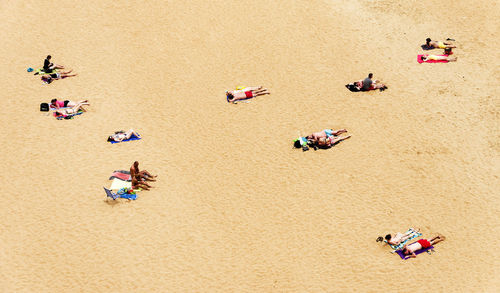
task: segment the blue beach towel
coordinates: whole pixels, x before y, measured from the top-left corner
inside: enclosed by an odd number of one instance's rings
[[[134,135],[132,135],[129,139],[125,139],[119,142],[114,141],[110,141],[111,145],[112,144],[123,142],[131,141],[136,140],[140,140],[141,138]]]
[[[389,244],[392,249],[393,249],[392,253],[396,252],[396,250],[403,248],[405,244],[411,240],[420,236],[423,234],[416,231],[412,228],[410,228],[403,234],[407,234],[409,231],[411,234],[410,233],[411,237],[406,240],[397,245],[393,245]],[[384,242],[387,243],[387,242],[384,238]]]

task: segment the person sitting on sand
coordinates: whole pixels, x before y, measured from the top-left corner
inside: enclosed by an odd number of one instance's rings
[[[66,72],[59,72],[47,74],[42,75],[41,78],[42,81],[48,84],[52,83],[54,80],[63,79],[69,77],[73,77],[78,75],[76,74],[69,74],[73,71],[71,70],[70,70]]]
[[[426,44],[428,48],[439,48],[443,49],[448,48],[457,48],[452,43],[439,41],[433,41],[429,38],[426,39]]]
[[[144,181],[157,181],[151,178],[154,178],[158,176],[154,176],[147,171],[146,170],[140,171],[139,169],[139,165],[138,161],[135,161],[131,167],[130,170],[131,179],[132,183],[132,188],[136,189],[138,188],[142,188],[146,190],[150,190],[148,189],[152,187]]]
[[[154,178],[158,177],[157,176],[150,174],[148,171],[144,170],[139,170],[139,162],[137,161],[135,161],[131,167],[130,170],[131,177],[137,177],[138,180],[155,181],[156,181]]]
[[[412,237],[412,233],[415,232],[417,232],[421,229],[416,229],[418,230],[410,230],[408,231],[404,234],[400,232],[397,232],[393,237],[390,233],[385,236],[385,240],[386,240],[388,244],[392,245],[396,245],[396,246],[403,242]]]
[[[444,56],[434,55],[425,54],[421,56],[422,61],[435,60],[445,60],[449,62],[453,62],[457,61],[457,57],[448,56]]]
[[[53,71],[55,69],[64,69],[64,66],[51,63],[50,61],[51,57],[51,55],[48,55],[44,61],[43,69],[45,73],[49,73]]]
[[[236,90],[226,91],[226,94],[228,102],[234,103],[239,100],[242,100],[251,98],[256,97],[262,95],[270,94],[266,88],[262,88],[262,86],[258,87],[247,87],[241,90]]]
[[[151,186],[145,182],[141,180],[137,179],[137,177],[135,176],[131,176],[131,181],[132,189],[137,189],[141,188],[145,190],[149,190],[152,186]]]
[[[63,101],[56,99],[52,99],[50,105],[53,109],[54,108],[58,109],[68,107],[73,107],[77,105],[78,104],[88,103],[88,100],[82,100],[78,102],[74,102],[69,100],[65,100]]]
[[[430,240],[424,239],[420,239],[417,241],[410,244],[405,245],[402,250],[404,255],[407,256],[415,258],[416,256],[415,252],[421,249],[429,248],[433,245],[445,240],[446,239],[443,235],[438,235]]]
[[[141,136],[136,132],[132,129],[131,129],[127,131],[119,131],[112,135],[108,137],[107,141],[109,142],[110,141],[120,142],[124,140],[129,139],[134,135],[139,138],[141,138]]]
[[[58,109],[54,111],[54,115],[55,117],[59,117],[61,116],[66,117],[69,115],[75,114],[79,112],[77,111],[81,111],[86,112],[86,109],[82,107],[85,105],[90,105],[89,103],[85,101],[86,102],[80,102],[78,103],[74,106],[70,108]]]
[[[380,80],[378,80],[372,81],[371,79],[370,75],[373,76],[371,73],[370,74],[365,80],[361,80],[354,82],[354,84],[358,91],[367,91],[379,89],[382,91],[388,88],[385,84],[381,83]],[[369,86],[366,86],[365,83],[366,82],[370,83],[369,84]],[[371,82],[372,83],[368,82],[368,80],[370,80]]]

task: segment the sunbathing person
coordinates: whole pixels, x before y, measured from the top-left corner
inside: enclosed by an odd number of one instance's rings
[[[150,190],[148,189],[152,187],[151,186],[145,182],[137,179],[137,177],[133,176],[131,176],[131,181],[132,189],[136,189],[141,188],[145,190]]]
[[[234,103],[239,100],[242,100],[251,98],[256,97],[262,95],[270,94],[266,89],[261,86],[259,87],[247,87],[243,89],[239,90],[236,90],[226,91],[226,94],[228,102]]]
[[[398,245],[403,242],[412,237],[412,234],[414,231],[417,232],[421,229],[416,229],[418,230],[410,230],[408,231],[404,234],[400,232],[397,232],[393,237],[390,233],[385,236],[385,240],[386,240],[388,244],[394,245]]]
[[[127,131],[118,131],[114,134],[108,137],[107,141],[109,142],[110,141],[120,142],[126,139],[129,139],[134,135],[139,138],[141,138],[141,136],[136,132],[132,129],[131,129]]]
[[[52,99],[50,105],[53,108],[60,109],[58,108],[69,107],[73,107],[80,103],[88,103],[88,100],[82,100],[78,102],[74,102],[69,100],[65,100],[63,101],[56,99]]]
[[[157,174],[156,176],[149,173],[148,171],[144,170],[140,171],[139,168],[139,162],[137,161],[135,161],[131,167],[130,170],[131,177],[137,177],[138,180],[155,181],[157,181],[151,178],[157,178]]]
[[[81,111],[86,112],[86,109],[82,107],[85,105],[91,105],[87,102],[82,102],[84,101],[77,103],[76,105],[71,108],[58,109],[54,111],[54,116],[58,117],[60,116],[67,117],[68,115],[72,115],[78,113],[78,111]]]
[[[54,80],[63,79],[69,77],[73,77],[78,75],[76,74],[69,74],[73,71],[71,70],[70,70],[66,72],[59,72],[47,74],[45,74],[41,76],[41,80],[48,84],[52,83]]]
[[[306,136],[306,139],[314,141],[318,141],[321,138],[325,138],[329,136],[337,136],[343,133],[345,133],[348,131],[345,129],[336,130],[330,129],[325,129],[325,130],[318,132],[313,133],[310,135]]]
[[[51,63],[50,61],[51,57],[51,55],[48,55],[44,61],[43,69],[45,73],[49,73],[56,69],[64,69],[64,66]]]
[[[420,239],[417,241],[410,244],[405,245],[402,250],[404,255],[407,256],[415,258],[416,256],[415,252],[421,249],[429,248],[433,245],[445,240],[446,239],[443,235],[438,235],[430,240],[424,239]]]
[[[351,135],[346,135],[348,136],[331,136],[320,138],[316,143],[317,146],[321,148],[329,148],[333,146],[342,141],[351,137]]]
[[[422,55],[421,59],[423,60],[421,61],[436,60],[445,60],[449,62],[453,62],[457,61],[457,57],[448,56],[444,56],[434,55],[424,54],[426,55]]]
[[[360,91],[367,91],[372,90],[381,89],[382,91],[388,88],[385,84],[381,83],[380,80],[376,80],[372,82],[368,88],[369,89],[365,89],[368,87],[364,86],[364,80],[360,80],[353,83],[358,89]]]
[[[426,44],[428,48],[439,48],[443,49],[450,48],[457,48],[452,43],[448,42],[437,41],[433,41],[429,38],[426,39]]]

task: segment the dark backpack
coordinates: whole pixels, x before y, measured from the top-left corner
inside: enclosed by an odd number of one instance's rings
[[[49,111],[49,107],[48,103],[41,103],[40,106],[40,111],[48,112]]]

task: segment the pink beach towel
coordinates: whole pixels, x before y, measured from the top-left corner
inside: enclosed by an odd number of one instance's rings
[[[418,55],[417,58],[417,62],[420,63],[446,63],[450,62],[446,60],[431,60],[423,61],[421,57],[425,55]],[[435,55],[438,56],[449,56],[447,55]]]

